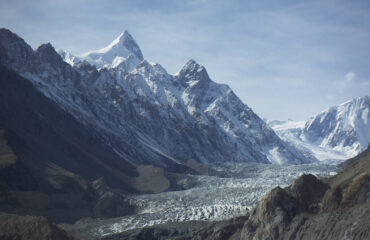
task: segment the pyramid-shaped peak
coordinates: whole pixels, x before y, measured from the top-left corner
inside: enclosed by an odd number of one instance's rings
[[[112,43],[113,45],[118,44],[123,44],[127,43],[131,41],[135,43],[136,44],[135,40],[134,39],[130,33],[126,30],[120,34]]]
[[[200,73],[205,72],[206,74],[206,69],[201,65],[197,63],[194,59],[190,59],[184,66],[181,70],[180,73],[180,74],[183,73]]]
[[[126,49],[138,58],[138,59],[143,60],[143,56],[141,51],[138,45],[130,33],[126,30],[118,36],[110,45],[103,49],[99,50],[101,52],[106,52],[114,50],[119,51],[115,54],[119,57],[121,52],[122,52],[122,48]],[[128,57],[126,56],[121,56],[124,57]]]
[[[52,43],[47,43],[39,46],[35,52],[38,57],[48,62],[53,63],[62,63],[63,61],[63,60],[60,55],[56,52],[55,48],[50,44]]]
[[[36,51],[43,51],[41,52],[47,51],[45,52],[55,51],[55,50],[51,43],[44,43],[46,44],[41,44]]]
[[[124,31],[123,33],[119,34],[119,36],[112,41],[108,46],[101,49],[96,50],[85,53],[78,56],[80,58],[88,61],[99,68],[106,66],[116,65],[117,60],[132,59],[130,56],[132,56],[139,62],[144,60],[143,55],[138,45],[134,39],[128,31]]]
[[[188,82],[189,80],[194,81],[194,80],[198,81],[199,80],[203,82],[207,82],[211,81],[205,68],[201,65],[197,63],[194,59],[190,59],[181,70],[179,73],[179,76],[182,81]]]
[[[186,66],[202,66],[195,61],[197,60],[191,59],[189,60],[188,61],[185,65]]]

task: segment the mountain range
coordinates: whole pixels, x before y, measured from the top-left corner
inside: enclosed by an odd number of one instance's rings
[[[126,31],[121,34],[106,47],[75,56],[64,50],[55,51],[51,44],[44,44],[34,50],[21,38],[7,29],[0,29],[0,64],[7,69],[14,71],[23,78],[28,80],[37,90],[69,114],[80,124],[87,128],[96,141],[132,166],[147,164],[165,168],[171,171],[183,171],[187,162],[194,160],[201,163],[221,162],[253,162],[287,164],[296,164],[343,159],[354,156],[366,148],[370,138],[369,115],[369,96],[354,99],[337,107],[333,107],[305,121],[298,122],[264,121],[236,96],[229,86],[212,82],[205,68],[191,58],[177,74],[171,75],[159,64],[146,61],[138,45],[132,36]]]
[[[227,85],[214,83],[210,78],[205,68],[193,60],[189,60],[177,75],[170,75],[160,64],[147,62],[132,36],[126,31],[105,48],[77,56],[64,51],[57,53],[51,44],[43,44],[34,51],[23,39],[3,28],[0,32],[0,44],[1,48],[0,63],[30,81],[37,89],[84,125],[90,129],[99,141],[131,164],[150,164],[171,169],[190,160],[195,160],[202,163],[222,161],[230,161],[293,164],[307,163],[317,161],[311,154],[304,154],[291,144],[281,140],[270,127],[236,96]]]

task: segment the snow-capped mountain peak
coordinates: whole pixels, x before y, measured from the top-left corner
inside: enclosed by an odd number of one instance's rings
[[[49,43],[45,44],[43,44],[38,47],[35,53],[36,53],[37,56],[44,60],[48,62],[58,62],[62,61],[62,59],[60,55],[56,52],[53,46]]]
[[[128,32],[123,33],[105,48],[89,52],[78,59],[63,51],[58,51],[62,58],[53,58],[56,54],[50,45],[46,45],[35,52],[25,43],[13,48],[8,47],[15,40],[9,40],[8,34],[0,32],[6,37],[0,39],[0,47],[5,51],[0,51],[0,62],[14,70],[29,80],[48,97],[54,100],[84,124],[92,128],[102,142],[133,164],[151,164],[170,168],[179,163],[192,159],[202,162],[232,161],[289,164],[305,163],[315,161],[309,156],[304,155],[283,141],[246,105],[239,99],[227,85],[212,82],[205,68],[193,60],[189,60],[177,75],[169,75],[161,65],[144,61],[139,47]],[[24,53],[23,49],[30,49],[30,61],[23,61],[22,57],[13,58]],[[61,61],[68,62],[66,57],[76,64],[68,64]],[[52,62],[45,55],[50,55]]]
[[[332,107],[325,111],[311,118],[306,124],[303,133],[303,137],[313,141],[320,141],[321,145],[325,145],[333,147],[342,147],[358,145],[359,143],[359,150],[363,150],[368,146],[370,133],[370,123],[369,125],[370,117],[369,111],[370,105],[370,100],[369,96],[363,96],[365,97],[356,98],[346,102],[336,107]],[[352,135],[351,139],[347,138]]]
[[[65,62],[72,66],[74,66],[82,62],[81,61],[77,56],[75,56],[71,53],[65,50],[61,49],[58,49],[56,50],[57,52],[62,58]]]
[[[181,70],[180,73],[180,75],[183,75],[189,73],[195,74],[193,73],[203,73],[201,72],[207,73],[205,68],[201,65],[197,63],[194,59],[190,59],[184,66]]]
[[[98,68],[105,67],[109,68],[116,67],[123,62],[128,61],[132,62],[133,61],[137,64],[143,60],[143,55],[138,45],[134,39],[128,31],[124,31],[114,40],[107,46],[101,49],[90,51],[86,53],[79,55],[78,58],[86,60]]]
[[[33,53],[33,49],[21,38],[7,29],[0,28],[0,65],[2,65],[20,68],[25,68],[29,65],[29,61],[32,57]],[[6,59],[6,61],[3,60]]]
[[[209,76],[204,66],[203,66],[199,64],[195,61],[196,60],[190,59],[184,66],[181,70],[177,75],[178,78],[180,82],[185,83],[191,84],[193,82],[194,84],[198,82],[209,82],[211,81]]]

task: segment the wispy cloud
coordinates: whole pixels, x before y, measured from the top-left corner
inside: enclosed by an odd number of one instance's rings
[[[345,77],[348,82],[352,82],[357,76],[354,72],[348,72],[345,76]]]

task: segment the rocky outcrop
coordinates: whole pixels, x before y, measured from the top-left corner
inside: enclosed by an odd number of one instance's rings
[[[109,218],[128,215],[129,214],[133,214],[134,210],[132,206],[130,206],[129,202],[127,202],[122,194],[114,192],[115,191],[109,191],[105,193],[95,202],[95,203],[93,207],[93,215],[94,217],[103,218]]]
[[[340,173],[328,180],[328,181],[331,186],[331,190],[327,191],[322,201],[321,211],[326,212],[340,208],[349,208],[362,203],[369,201],[370,195],[370,144],[369,148],[358,156],[352,159],[348,160],[349,164],[344,163],[345,169]]]
[[[259,203],[243,227],[241,234],[241,239],[339,239],[369,239],[370,235],[370,203],[370,155],[368,150],[355,159],[351,159],[349,165],[341,172],[333,177],[328,179],[320,180],[311,175],[303,175],[290,186],[284,189],[276,188],[269,192]]]
[[[328,184],[327,184],[322,181],[318,179],[312,174],[304,174],[295,181],[291,186],[286,189],[288,193],[296,199],[299,207],[297,213],[301,212],[316,213],[318,210],[318,204],[326,192],[329,188]]]
[[[126,199],[126,195],[122,191],[109,188],[104,178],[100,178],[90,183],[85,193],[85,199],[90,199],[91,205],[91,217],[100,218],[110,218],[132,214],[134,213],[134,209],[129,203]]]
[[[319,180],[314,175],[308,174],[310,175],[303,175],[298,179],[289,187],[285,189],[278,187],[275,188],[265,195],[252,212],[251,216],[245,224],[242,233],[242,239],[279,239],[290,225],[294,217],[302,213],[313,213],[318,211],[318,204],[328,187],[326,184]]]
[[[5,240],[71,240],[75,239],[66,232],[55,225],[49,222],[46,218],[42,217],[32,216],[22,216],[11,214],[0,213],[0,239]]]
[[[215,223],[208,227],[199,231],[196,231],[191,234],[190,235],[189,239],[196,240],[224,240],[222,239],[236,240],[240,238],[241,230],[242,227],[248,216],[244,216],[242,217],[238,217],[227,221],[223,221]]]
[[[204,222],[192,221],[194,222],[179,223],[173,222],[175,223],[168,223],[140,229],[136,229],[127,231],[122,233],[109,235],[102,238],[104,240],[119,240],[121,239],[134,240],[161,239],[165,240],[166,239],[180,239],[185,240],[190,239],[193,232],[199,231],[206,227],[210,226],[210,222]]]

